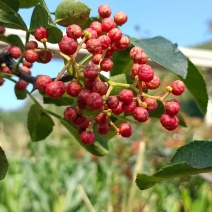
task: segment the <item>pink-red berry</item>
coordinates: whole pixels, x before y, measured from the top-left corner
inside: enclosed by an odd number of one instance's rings
[[[65,109],[63,114],[65,119],[70,121],[74,121],[76,119],[77,115],[75,108],[68,106],[70,107],[68,107]]]
[[[36,28],[34,32],[34,35],[35,39],[41,42],[46,42],[48,38],[48,32],[46,28],[42,26],[41,26],[37,28]]]
[[[127,22],[128,18],[127,14],[121,11],[121,12],[116,13],[114,16],[114,20],[116,24],[120,26]]]
[[[136,107],[133,112],[133,115],[134,119],[140,122],[146,122],[149,118],[149,114],[147,110],[147,109],[140,107]]]
[[[66,33],[68,37],[76,40],[77,39],[81,37],[82,35],[82,31],[81,27],[75,24],[71,24],[73,25],[69,25],[66,29]]]
[[[132,129],[130,125],[126,123],[122,123],[119,127],[119,132],[122,137],[130,137],[132,134]]]
[[[36,81],[36,85],[37,89],[43,92],[45,92],[46,88],[47,85],[52,82],[52,80],[50,76],[46,75],[41,75],[40,77],[39,75]]]
[[[65,35],[59,43],[59,47],[61,52],[67,55],[72,55],[76,52],[77,48],[77,44],[75,40],[66,36]]]
[[[86,100],[86,104],[88,105],[91,110],[98,110],[102,108],[103,106],[103,102],[102,98],[100,94],[95,92],[92,92],[91,94],[87,96]]]
[[[26,50],[24,54],[24,57],[27,62],[32,63],[33,63],[38,60],[39,56],[38,55],[34,50],[30,49],[28,50]]]
[[[128,104],[132,102],[134,95],[132,91],[128,89],[123,89],[119,94],[118,96],[119,100],[126,104]]]
[[[171,116],[167,114],[162,114],[161,118],[160,116],[160,121],[163,127],[168,130],[171,131],[172,131],[176,129],[179,123],[179,118],[178,120],[177,116],[173,115],[175,116]]]
[[[98,8],[98,11],[99,15],[103,18],[108,18],[110,16],[112,12],[110,6],[109,6],[105,4],[102,5],[101,4]]]
[[[92,132],[82,131],[84,132],[81,132],[80,136],[82,143],[89,145],[90,144],[94,143],[95,139],[95,134]]]
[[[153,79],[154,75],[154,72],[152,68],[151,67],[151,66],[144,64],[143,64],[139,66],[138,72],[138,76],[141,81],[145,82],[149,82]]]
[[[74,97],[78,96],[80,92],[82,89],[81,85],[79,83],[73,81],[69,82],[66,86],[66,93],[71,96]]]
[[[61,81],[54,81],[49,83],[48,83],[46,87],[46,94],[52,98],[58,98],[62,97],[62,96],[65,92],[65,84]]]
[[[174,115],[178,114],[180,110],[180,106],[177,102],[173,101],[169,101],[165,103],[165,108],[164,106],[165,112],[166,114],[174,116],[172,115]]]
[[[177,81],[172,82],[170,86],[172,87],[172,94],[176,95],[177,96],[181,95],[184,91],[185,90],[185,86],[183,82],[179,80],[175,80]]]

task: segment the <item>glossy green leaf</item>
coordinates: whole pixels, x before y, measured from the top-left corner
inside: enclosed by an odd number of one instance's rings
[[[192,62],[188,59],[188,73],[186,79],[182,79],[180,76],[180,79],[185,82],[186,87],[192,95],[198,107],[203,115],[205,115],[207,111],[208,97],[206,86],[206,84],[202,76],[198,70]]]
[[[109,153],[108,148],[108,141],[110,138],[106,136],[101,136],[96,133],[96,140],[93,144],[89,145],[87,145],[81,142],[80,137],[78,131],[71,123],[66,120],[62,118],[60,121],[62,121],[61,122],[71,134],[71,141],[77,142],[78,143],[82,146],[89,152],[95,155],[99,156],[103,156],[108,154]]]
[[[11,45],[14,45],[20,47],[22,51],[24,51],[24,47],[25,48],[23,43],[21,39],[18,35],[12,34],[13,35],[9,35],[7,38],[7,42]]]
[[[29,8],[35,6],[39,3],[39,0],[20,0],[20,8]]]
[[[57,106],[69,106],[73,104],[74,100],[74,99],[69,97],[55,98],[43,97],[43,100],[44,104],[53,104]]]
[[[123,73],[128,74],[132,73],[131,72],[131,68],[133,64],[133,62],[129,55],[129,52],[132,47],[128,48],[128,49],[116,52],[114,54],[112,57],[112,60],[114,64],[112,70],[110,72],[111,76],[113,76],[118,75]]]
[[[167,69],[172,71],[178,75],[185,79],[187,75],[188,64],[187,59],[183,53],[179,51],[176,44],[171,43],[170,41],[162,37],[158,36],[150,39],[138,39],[140,40],[134,39],[130,41],[133,45],[142,47],[147,55],[154,61]]]
[[[138,187],[142,190],[143,190],[147,189],[164,180],[177,177],[181,177],[188,176],[201,173],[212,172],[212,142],[208,141],[194,141],[184,146],[179,148],[171,160],[171,164],[167,166],[162,168],[152,175],[151,176],[144,174],[138,174],[136,179],[136,183]]]
[[[19,0],[0,0],[0,2],[2,2],[12,9],[13,10],[17,12],[19,10],[19,6],[20,4]]]
[[[15,89],[14,88],[15,92],[16,98],[20,100],[26,99],[27,95],[27,94],[26,90],[22,91]]]
[[[43,26],[47,29],[49,34],[48,41],[48,42],[53,43],[57,43],[61,40],[63,35],[61,30],[55,26],[55,25],[50,22],[49,15],[45,8],[43,6],[39,5],[38,5],[34,8],[33,13],[31,18],[30,29],[31,33],[33,34],[35,29],[38,27]]]
[[[21,17],[16,11],[11,8],[6,4],[4,2],[0,1],[0,26],[7,27],[7,28],[20,29],[27,31],[28,30],[26,25],[22,18]]]
[[[204,168],[200,169],[194,168],[186,163],[187,162],[180,162],[182,163],[178,163],[167,166],[161,169],[154,174],[150,176],[151,175],[141,174],[137,174],[136,181],[136,183],[139,189],[144,190],[150,188],[155,185],[155,184],[167,179],[171,179],[171,178],[188,176],[197,174],[202,173],[212,172],[212,167],[208,168]]]
[[[28,130],[32,141],[39,141],[44,139],[51,133],[53,129],[54,123],[51,117],[44,112],[43,109],[38,106],[38,105],[35,104],[31,106],[28,115],[28,121],[27,119]]]
[[[3,180],[5,177],[8,170],[8,166],[9,166],[7,159],[3,150],[0,145],[0,180]]]

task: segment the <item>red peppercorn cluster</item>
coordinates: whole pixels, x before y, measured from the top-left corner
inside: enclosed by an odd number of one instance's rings
[[[98,7],[99,20],[92,22],[88,28],[84,29],[75,24],[67,26],[66,33],[58,44],[59,48],[58,52],[67,62],[63,68],[54,79],[46,75],[41,75],[37,76],[34,85],[38,90],[51,98],[61,98],[64,94],[76,100],[74,104],[67,107],[64,111],[63,115],[65,119],[78,128],[78,131],[82,142],[86,144],[92,144],[95,140],[95,132],[105,136],[113,127],[116,133],[124,137],[130,137],[132,134],[132,127],[127,123],[123,123],[117,126],[111,121],[111,116],[118,116],[122,114],[130,115],[138,122],[146,122],[149,118],[149,113],[157,109],[159,100],[163,103],[165,113],[161,116],[160,121],[163,127],[168,130],[174,130],[178,125],[179,121],[176,115],[180,109],[180,105],[178,101],[174,100],[165,102],[165,98],[171,93],[178,96],[184,92],[185,87],[182,81],[177,80],[167,87],[167,93],[161,97],[148,95],[146,91],[157,89],[160,85],[160,78],[155,74],[153,68],[147,64],[148,57],[141,47],[135,46],[130,50],[129,55],[133,62],[131,69],[131,74],[132,84],[125,84],[112,82],[101,75],[100,71],[110,72],[114,66],[111,57],[115,52],[123,50],[129,47],[130,41],[128,37],[122,34],[122,31],[117,27],[126,23],[128,18],[124,12],[117,12],[112,19],[111,14],[112,12],[109,6],[104,4]],[[37,41],[29,41],[26,44],[24,53],[19,47],[13,46],[8,49],[14,59],[23,58],[23,64],[19,69],[27,75],[31,75],[30,69],[34,62],[47,63],[51,61],[52,55],[55,51],[47,48],[48,32],[42,25],[34,30],[34,36]],[[77,63],[76,58],[79,51],[84,48],[91,54],[90,60],[86,64]],[[16,84],[15,88],[21,91],[25,90],[29,82],[20,78]],[[122,87],[122,90],[116,96],[111,93],[114,87]],[[1,72],[6,73],[11,73],[9,69],[5,64],[1,64]],[[38,49],[38,42],[43,43],[44,49]],[[68,81],[62,78],[67,76],[70,77]],[[0,79],[0,86],[4,81]]]

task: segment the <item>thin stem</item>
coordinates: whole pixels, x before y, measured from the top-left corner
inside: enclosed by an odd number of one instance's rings
[[[54,79],[55,82],[59,80],[64,73],[72,63],[73,62],[72,59],[70,59],[63,68],[58,74],[55,80]]]
[[[119,130],[117,126],[110,120],[109,119],[109,124],[114,128],[116,133],[119,134]]]
[[[43,108],[40,103],[36,100],[34,96],[30,94],[30,93],[27,89],[26,91],[28,95],[34,103],[38,106],[43,109]]]
[[[44,109],[45,112],[53,116],[58,119],[64,118],[63,117],[47,109]]]
[[[79,63],[79,65],[81,65],[88,61],[91,57],[92,58],[93,55],[91,54],[89,54],[85,56]]]

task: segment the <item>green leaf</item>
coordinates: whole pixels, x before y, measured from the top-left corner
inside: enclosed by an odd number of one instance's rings
[[[187,163],[188,164],[195,168],[201,169],[199,168],[205,168],[212,167],[212,142],[208,141],[194,141],[184,146],[179,148],[176,152],[172,159],[171,158],[171,163],[175,163],[182,162],[186,161]]]
[[[35,6],[39,3],[39,0],[20,0],[20,8],[29,8]]]
[[[27,122],[28,126],[28,130],[32,141],[39,141],[44,139],[51,133],[53,129],[54,123],[51,117],[44,112],[42,108],[35,104],[31,106],[28,114],[28,118]]]
[[[112,60],[114,63],[112,70],[110,71],[110,75],[113,76],[118,75],[123,73],[128,74],[132,73],[131,72],[131,68],[133,64],[133,62],[129,55],[130,50],[132,47],[132,46],[124,50],[115,52],[113,56],[112,55]]]
[[[144,174],[138,174],[136,179],[136,183],[138,187],[142,190],[148,189],[149,188],[153,186],[157,183],[162,181],[163,180],[177,177],[181,177],[188,176],[201,173],[211,172],[212,170],[212,142],[208,141],[194,141],[184,146],[179,148],[171,160],[171,164],[167,166],[162,168],[155,173],[151,176]]]
[[[15,94],[17,99],[22,100],[26,98],[27,97],[27,93],[26,90],[22,91],[15,89]]]
[[[2,2],[12,9],[12,10],[17,11],[19,10],[19,3],[20,5],[19,0],[5,0],[7,1],[3,0],[0,0],[0,2]]]
[[[155,185],[155,184],[167,179],[171,179],[171,178],[188,176],[197,174],[202,173],[212,172],[212,167],[208,168],[198,169],[192,167],[185,162],[180,162],[182,163],[178,163],[167,166],[161,169],[154,174],[150,176],[145,174],[137,174],[136,181],[136,183],[139,189],[144,190],[150,188]]]
[[[16,11],[11,8],[6,4],[4,2],[0,1],[0,26],[7,27],[7,28],[20,29],[27,31],[28,30],[26,25],[22,18],[21,17]]]
[[[81,142],[81,141],[77,128],[76,128],[69,122],[63,118],[60,119],[61,122],[71,134],[72,139],[71,140],[78,143],[82,146],[89,152],[95,155],[99,156],[103,156],[108,154],[109,153],[108,148],[108,140],[111,139],[106,136],[101,136],[96,133],[96,139],[97,139],[93,144],[89,145],[87,145]]]
[[[64,0],[58,5],[55,11],[55,19],[57,19],[53,22],[56,23],[62,26],[64,26],[66,27],[71,24],[76,24],[81,26],[84,25],[89,17],[90,12],[91,10],[88,6],[81,2],[73,0]]]
[[[179,78],[185,83],[186,87],[192,95],[198,107],[203,115],[205,115],[207,111],[208,97],[206,86],[206,84],[202,76],[198,70],[192,62],[188,59],[188,73],[186,79]]]
[[[7,38],[7,42],[12,45],[14,45],[20,47],[23,52],[25,48],[23,43],[21,39],[18,35],[12,34],[13,35],[9,35]]]
[[[152,60],[161,65],[167,69],[172,71],[178,75],[185,79],[187,75],[188,64],[186,56],[181,52],[178,50],[177,45],[172,43],[168,40],[162,37],[158,36],[150,39],[139,39],[141,40],[133,39],[130,42],[136,46],[139,46],[144,49],[145,52]]]
[[[54,104],[58,106],[69,106],[73,104],[74,100],[74,99],[69,97],[53,98],[47,97],[43,97],[43,100],[44,104]]]
[[[9,166],[7,159],[3,150],[0,145],[0,180],[3,180],[5,177],[8,170],[8,166]]]
[[[39,5],[37,5],[34,9],[32,14],[30,26],[30,30],[33,35],[35,29],[38,27],[42,26],[46,28],[48,32],[49,36],[48,38],[48,42],[53,43],[57,43],[61,40],[63,35],[61,30],[51,23],[50,18],[49,20],[49,15],[47,11],[43,6]]]

